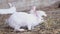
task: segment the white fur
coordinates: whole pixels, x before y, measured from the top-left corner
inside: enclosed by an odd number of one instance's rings
[[[37,11],[36,11],[39,17],[40,15],[42,17],[43,16],[47,17],[47,14],[43,11],[39,11],[41,10]]]
[[[0,9],[0,14],[11,14],[15,12],[16,12],[16,7],[14,5],[13,7],[11,3],[8,3],[10,7],[11,8],[5,9]]]
[[[41,17],[45,15],[44,12],[36,11],[36,13],[34,12],[29,14],[24,12],[16,12],[10,16],[10,18],[9,19],[7,19],[7,21],[6,21],[10,27],[14,28],[14,30],[16,30],[16,31],[24,31],[24,29],[20,29],[20,27],[22,27],[22,26],[27,26],[28,27],[28,30],[34,29],[34,26],[38,25],[39,23],[42,23],[44,20],[43,17]],[[33,10],[32,10],[33,11]],[[40,13],[41,13],[41,14]],[[40,16],[41,15],[41,16]]]
[[[7,22],[9,25],[10,26],[16,30],[21,31],[20,27],[23,26],[27,26],[28,28],[28,30],[30,30],[34,28],[34,26],[38,25],[39,23],[43,22],[42,17],[40,17],[40,19],[34,15],[33,14],[29,14],[22,12],[17,12],[12,15],[10,17],[7,21]]]

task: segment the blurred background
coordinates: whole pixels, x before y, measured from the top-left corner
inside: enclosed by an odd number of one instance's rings
[[[31,8],[33,6],[37,6],[38,11],[39,10],[41,10],[45,11],[48,16],[47,16],[46,20],[47,21],[35,27],[35,29],[31,31],[18,32],[14,32],[12,28],[6,26],[8,25],[5,24],[5,20],[11,16],[11,14],[0,14],[0,34],[60,34],[60,0],[0,0],[0,9],[6,9],[10,8],[8,4],[9,3],[11,3],[16,6],[17,11],[25,12],[29,13],[28,12]]]

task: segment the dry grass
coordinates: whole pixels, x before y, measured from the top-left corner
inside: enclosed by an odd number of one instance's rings
[[[60,19],[48,18],[47,19],[44,23],[43,23],[37,26],[36,26],[34,30],[28,31],[29,30],[22,32],[14,32],[12,28],[8,27],[4,24],[3,25],[3,21],[2,23],[1,21],[2,25],[0,25],[0,34],[59,34],[60,32]]]

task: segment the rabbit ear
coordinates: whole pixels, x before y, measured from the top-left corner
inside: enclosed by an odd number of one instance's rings
[[[34,5],[30,11],[29,10],[30,14],[34,14],[34,15],[38,16],[36,9],[36,5],[35,7]]]
[[[15,7],[15,4],[13,3],[8,3],[10,7]]]
[[[33,6],[29,12],[31,13],[29,14],[34,14],[36,10],[36,6]]]
[[[12,6],[12,4],[10,3],[8,3],[11,8]]]
[[[36,6],[33,6],[32,8],[35,15],[38,17],[37,11],[36,10]]]
[[[36,10],[36,6],[33,6],[32,9],[33,10],[35,11]]]

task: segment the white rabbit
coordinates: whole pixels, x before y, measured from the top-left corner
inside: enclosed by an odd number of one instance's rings
[[[24,31],[24,29],[20,29],[20,27],[25,26],[29,27],[28,28],[28,30],[34,29],[34,26],[38,25],[38,24],[43,22],[44,20],[42,19],[44,18],[39,15],[41,14],[36,14],[40,12],[38,12],[37,10],[37,13],[35,13],[33,12],[35,14],[30,13],[30,14],[23,12],[16,12],[10,16],[10,18],[6,20],[6,21],[10,27],[14,28],[15,31]],[[42,16],[44,15],[43,13]]]
[[[16,7],[14,5],[13,7],[11,3],[8,3],[10,7],[11,8],[5,9],[0,9],[0,14],[14,14],[12,13],[16,12]]]
[[[34,28],[34,26],[35,26],[42,22],[44,20],[40,20],[43,18],[41,16],[40,19],[36,16],[32,14],[28,14],[23,12],[17,12],[12,15],[10,17],[7,21],[8,25],[13,28],[15,29],[13,30],[20,31],[24,31],[24,29],[20,29],[21,26],[27,26],[28,28],[28,30],[30,30]]]

